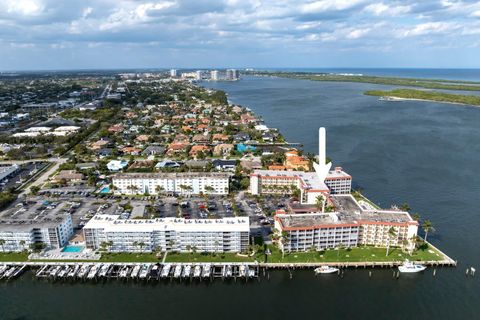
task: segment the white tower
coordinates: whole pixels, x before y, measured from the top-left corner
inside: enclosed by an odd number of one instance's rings
[[[319,153],[318,155],[319,163],[313,163],[313,167],[319,178],[322,182],[324,181],[332,165],[330,161],[327,165],[326,162],[326,130],[324,127],[320,127],[322,128],[319,128]]]

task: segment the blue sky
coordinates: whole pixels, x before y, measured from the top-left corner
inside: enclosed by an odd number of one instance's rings
[[[0,70],[175,67],[179,68],[224,67],[389,67],[480,68],[480,1],[431,0],[415,1],[325,0],[315,1],[287,0],[218,0],[179,0],[157,1],[123,0],[0,0]]]

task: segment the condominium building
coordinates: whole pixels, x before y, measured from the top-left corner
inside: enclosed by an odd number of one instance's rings
[[[227,69],[226,72],[226,80],[235,81],[233,80],[238,80],[240,77],[239,71],[235,69]]]
[[[178,76],[177,70],[175,69],[170,69],[170,77],[175,78]]]
[[[30,207],[14,207],[4,212],[0,219],[0,238],[3,243],[0,247],[0,251],[7,252],[18,252],[26,250],[30,250],[34,246],[50,248],[59,248],[65,245],[73,234],[72,220],[70,214],[63,211],[61,206],[54,208],[46,208],[39,211],[35,210],[35,206]]]
[[[320,180],[315,172],[291,171],[263,170],[255,170],[253,174],[250,175],[250,191],[252,195],[267,194],[274,194],[278,193],[285,194],[292,194],[296,188],[300,190],[300,204],[316,204],[318,196],[326,196],[329,194],[329,190],[326,184]]]
[[[281,248],[287,251],[306,251],[312,248],[316,250],[323,250],[328,248],[351,247],[362,245],[368,245],[381,247],[394,246],[403,247],[409,250],[414,248],[414,239],[418,231],[418,222],[413,220],[407,212],[395,210],[379,210],[363,207],[350,195],[332,196],[336,212],[324,213],[290,214],[276,214],[275,219],[275,228],[278,234],[286,232],[287,236],[278,241]]]
[[[219,79],[219,74],[218,70],[212,70],[210,73],[211,80],[214,81],[218,81]]]
[[[129,195],[142,194],[149,194],[153,195],[166,193],[185,194],[198,194],[202,193],[217,194],[221,195],[228,194],[229,190],[229,180],[232,173],[210,172],[184,172],[182,173],[123,173],[115,175],[112,180],[115,194],[125,194]]]
[[[326,177],[325,182],[329,189],[331,194],[350,194],[352,187],[352,178],[350,175],[343,171],[341,167],[335,167],[335,169],[329,172]]]
[[[113,252],[138,252],[167,251],[186,252],[193,250],[200,252],[246,252],[249,242],[249,217],[238,218],[204,219],[165,218],[157,219],[122,219],[117,215],[96,215],[86,224],[83,230],[87,248],[96,249],[103,249]]]

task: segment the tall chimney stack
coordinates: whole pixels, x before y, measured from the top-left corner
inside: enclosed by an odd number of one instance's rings
[[[319,128],[319,162],[320,166],[324,166],[326,163],[326,130],[324,127],[320,127],[322,128]]]

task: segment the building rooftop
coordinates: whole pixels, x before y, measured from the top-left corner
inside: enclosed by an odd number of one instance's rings
[[[144,179],[167,178],[200,178],[204,177],[221,178],[228,178],[232,175],[231,173],[217,172],[170,172],[172,173],[164,172],[160,172],[156,173],[118,173],[112,178],[117,179]]]
[[[139,232],[166,231],[172,230],[179,232],[211,232],[220,231],[224,232],[233,231],[238,231],[249,232],[249,217],[244,217],[213,219],[196,219],[170,218],[142,219],[121,219],[119,215],[96,215],[83,227],[86,229],[104,229],[105,232]]]
[[[255,175],[259,175],[263,177],[294,178],[300,179],[303,183],[305,189],[322,190],[329,190],[325,183],[319,179],[318,175],[314,172],[294,171],[288,171],[266,170],[255,170],[253,174]]]
[[[54,202],[51,203],[47,201],[40,201],[33,204],[22,205],[21,203],[4,211],[0,215],[0,232],[5,231],[10,231],[14,230],[19,231],[28,231],[34,228],[56,227],[58,223],[62,221],[70,215],[64,210],[68,209],[68,204],[64,203],[59,204]]]

